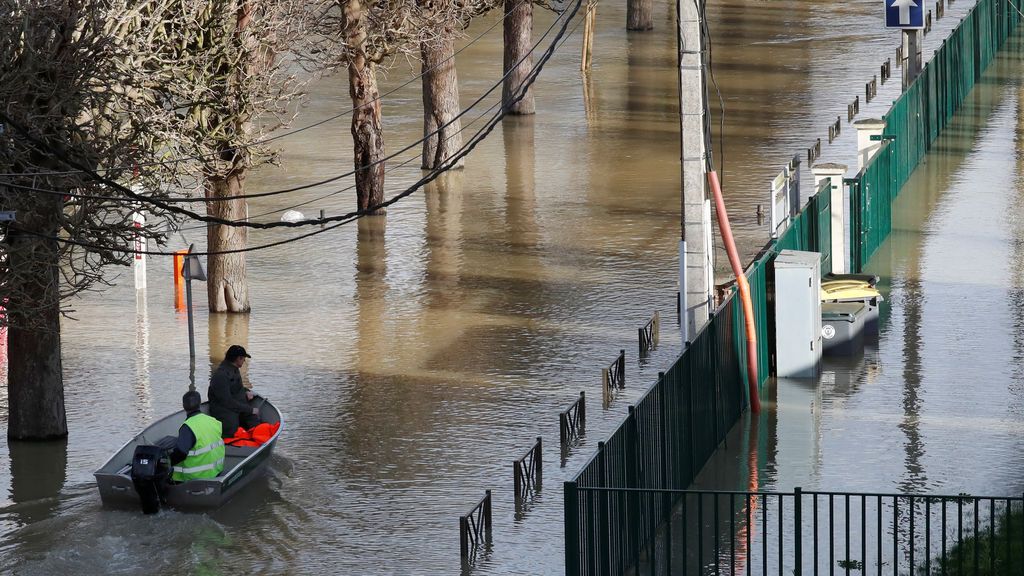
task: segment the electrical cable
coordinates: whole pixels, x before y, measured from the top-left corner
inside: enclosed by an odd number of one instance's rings
[[[356,184],[353,184],[337,190],[332,191],[312,199],[306,200],[289,206],[277,208],[255,215],[248,216],[249,219],[259,218],[301,207],[324,200],[342,193],[350,191],[356,188]],[[492,111],[496,107],[501,104],[500,100],[493,104],[481,114],[461,127],[459,131],[448,138],[452,138],[455,134],[460,134],[473,124]],[[421,158],[421,154],[417,153],[398,164],[390,166],[386,169],[385,174],[390,173],[402,168],[415,160]],[[179,229],[179,230],[186,231],[206,229],[207,226],[205,225],[193,226]]]
[[[544,66],[560,44],[559,40],[565,36],[570,22],[578,12],[583,0],[575,0],[572,9],[564,11],[552,24],[552,28],[565,14],[569,14],[551,43],[521,83],[518,92],[514,93],[507,106],[502,106],[494,117],[472,137],[469,144],[463,146],[461,150],[444,161],[440,168],[436,168],[404,191],[375,206],[329,219],[335,223],[329,226],[279,241],[237,249],[217,251],[192,252],[193,255],[216,255],[251,252],[287,244],[330,231],[361,217],[375,213],[379,209],[389,206],[410,195],[454,166],[482,141],[487,138],[500,121],[506,116],[510,107],[524,98],[528,90],[536,80]],[[18,227],[15,231],[72,245],[99,250],[114,251],[121,253],[167,256],[174,256],[174,252],[146,250],[136,250],[129,248],[107,246],[37,233]],[[7,115],[0,111],[0,119]],[[319,224],[328,220],[313,221]]]
[[[316,182],[269,192],[209,198],[179,198],[157,199],[135,193],[117,182],[100,176],[100,172],[83,166],[76,173],[85,173],[95,180],[124,193],[137,202],[150,202],[168,211],[184,215],[200,221],[243,227],[262,228],[269,226],[239,221],[230,221],[208,216],[201,216],[189,210],[169,208],[169,204],[179,204],[217,202],[267,197],[290,193],[331,183],[346,177],[352,176],[392,159],[421,144],[432,136],[439,134],[446,128],[465,115],[499,87],[510,74],[535,51],[554,28],[561,16],[558,17],[524,56],[517,61],[500,77],[498,81],[454,117],[431,132],[391,154],[352,171],[330,177]],[[47,194],[102,201],[125,201],[123,197],[94,195],[44,189],[0,181],[0,185]],[[6,113],[0,112],[0,119],[9,123],[36,145],[40,144],[39,139],[31,136],[24,127],[10,120]],[[293,223],[274,223],[278,225],[296,226],[322,224],[323,220],[310,220]],[[56,154],[58,159],[69,165],[73,165],[65,155]],[[53,148],[42,144],[42,152],[53,152]]]
[[[247,144],[236,146],[235,148],[249,148],[294,135],[328,123],[350,114],[361,108],[382,100],[386,97],[395,93],[437,69],[471,46],[479,41],[505,20],[511,12],[506,11],[503,16],[496,21],[464,46],[433,66],[410,78],[398,86],[362,105],[350,108],[324,119],[285,133],[257,140]],[[174,164],[190,160],[198,160],[218,155],[219,151],[208,154],[182,156],[166,160],[108,168],[96,171],[99,173],[162,165]],[[83,173],[79,169],[70,171],[33,172],[33,176],[63,176]],[[9,173],[0,173],[0,177],[21,177],[25,174]],[[520,0],[513,9],[526,2],[531,0]]]

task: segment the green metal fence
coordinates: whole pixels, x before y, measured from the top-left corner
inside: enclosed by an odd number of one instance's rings
[[[850,189],[851,239],[851,271],[859,272],[888,236],[891,225],[891,204],[941,131],[945,128],[995,55],[1020,20],[1020,14],[1005,0],[981,0],[936,52],[932,59],[884,117],[886,144],[859,174],[848,182]]]
[[[653,553],[659,531],[663,530],[681,496],[674,491],[687,487],[746,407],[746,343],[742,308],[734,294],[727,297],[706,326],[666,373],[648,390],[607,442],[600,442],[597,453],[573,480],[565,483],[566,572],[571,576],[582,574],[620,574],[633,572]],[[1005,0],[980,0],[886,116],[885,141],[877,156],[849,183],[851,211],[851,269],[859,271],[890,233],[892,202],[938,134],[944,128],[1020,18]],[[780,238],[766,246],[747,269],[757,326],[760,385],[767,380],[771,364],[771,265],[780,250],[791,249],[821,252],[823,270],[831,269],[831,193],[825,182]],[[655,490],[643,506],[637,504],[638,489]]]
[[[687,349],[628,412],[627,418],[607,440],[598,444],[597,452],[565,490],[566,552],[567,574],[623,574],[636,565],[648,544],[668,517],[679,495],[665,494],[655,505],[639,506],[625,492],[612,498],[595,492],[576,493],[585,488],[682,489],[689,485],[747,406],[746,340],[743,311],[735,291],[729,295]],[[830,261],[830,187],[825,183],[778,240],[769,243],[747,269],[756,318],[760,385],[769,379],[772,328],[769,302],[771,265],[780,250],[791,249],[821,252],[823,261]]]

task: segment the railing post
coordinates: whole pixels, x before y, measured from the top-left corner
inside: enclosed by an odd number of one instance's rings
[[[521,479],[522,475],[521,463],[518,459],[513,462],[514,478],[514,498],[517,503],[521,501],[523,492],[522,481]]]
[[[539,491],[542,486],[542,437],[538,436],[536,439],[536,446],[534,452],[535,489]]]
[[[485,497],[483,510],[484,516],[484,526],[486,534],[485,539],[486,544],[489,545],[492,543],[492,493],[489,489],[485,491]]]
[[[566,576],[580,576],[580,540],[579,517],[579,495],[577,482],[567,481],[563,485],[564,520],[565,524],[565,560]]]
[[[579,405],[577,413],[577,435],[583,435],[585,428],[586,413],[585,406],[585,392],[581,390],[580,394]]]
[[[620,349],[619,362],[618,368],[619,374],[619,379],[620,387],[625,387],[625,353],[624,349]]]
[[[670,426],[667,411],[667,401],[668,387],[665,382],[665,372],[658,372],[658,381],[660,390],[659,401],[659,411],[661,416],[661,420],[659,428],[661,439],[661,455],[660,488],[665,489],[670,488],[669,481],[669,455],[671,452],[668,445],[670,437],[668,427]]]
[[[606,409],[610,403],[611,395],[610,376],[608,368],[602,368],[602,386],[603,404]]]
[[[569,435],[569,419],[566,412],[559,413],[560,444],[563,446],[567,444]]]
[[[598,573],[604,575],[610,575],[610,539],[611,527],[609,521],[609,506],[610,492],[600,490],[598,494],[600,511],[599,512],[599,527],[600,533],[599,552],[600,564],[598,568]],[[601,475],[600,487],[608,488],[608,471],[606,466],[605,449],[605,442],[601,441],[598,445],[598,464]]]
[[[468,565],[469,553],[469,522],[467,516],[460,516],[459,520],[460,526],[460,555],[463,566]]]
[[[831,184],[830,204],[831,218],[830,226],[831,232],[831,273],[842,274],[847,272],[847,237],[845,233],[846,205],[844,201],[844,187],[843,178],[848,168],[845,164],[824,163],[815,165],[812,169],[815,179],[815,188],[820,189],[821,184],[825,179],[830,180]]]
[[[802,488],[797,486],[794,490],[794,552],[795,558],[794,567],[794,576],[802,576]]]

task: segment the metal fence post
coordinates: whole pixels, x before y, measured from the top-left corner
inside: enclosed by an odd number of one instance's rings
[[[580,395],[579,404],[577,412],[577,435],[583,435],[585,430],[586,411],[585,408],[585,392],[581,390]]]
[[[459,520],[460,526],[460,555],[463,565],[468,564],[469,552],[469,529],[468,518],[465,516],[460,516]]]
[[[599,549],[600,564],[598,568],[598,574],[611,575],[610,562],[610,542],[611,528],[609,520],[609,501],[612,493],[601,490],[598,494],[599,502],[599,522],[600,538]],[[600,488],[608,488],[608,471],[606,466],[605,447],[605,442],[601,441],[598,445],[598,465],[601,476]]]
[[[542,437],[538,436],[536,439],[536,448],[534,452],[535,489],[539,491],[541,489],[542,481]]]
[[[514,497],[517,504],[523,497],[524,492],[521,479],[522,475],[521,463],[518,459],[513,462],[514,480]]]
[[[564,484],[564,492],[563,496],[564,504],[565,530],[565,558],[566,576],[580,576],[580,540],[579,517],[579,495],[577,482],[567,481]]]
[[[485,491],[486,496],[485,497],[483,510],[484,518],[484,526],[486,534],[485,539],[486,543],[490,545],[492,541],[492,499],[491,497],[492,493],[489,489]]]
[[[794,576],[802,576],[802,488],[797,486],[794,490],[794,554],[795,558],[794,567]]]

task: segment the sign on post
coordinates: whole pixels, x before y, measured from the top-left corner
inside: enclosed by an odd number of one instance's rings
[[[924,29],[924,0],[885,0],[886,12],[886,28],[914,29]]]

